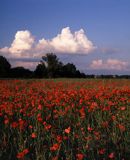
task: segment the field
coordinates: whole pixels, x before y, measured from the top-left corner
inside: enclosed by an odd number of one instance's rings
[[[0,160],[14,160],[18,159],[29,160],[107,160],[111,159],[116,160],[130,160],[130,80],[96,80],[62,79],[59,80],[0,80]]]

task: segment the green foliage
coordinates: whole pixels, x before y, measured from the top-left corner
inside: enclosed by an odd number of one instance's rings
[[[14,67],[16,68],[11,68],[10,71],[10,77],[13,78],[31,78],[32,76],[32,71],[28,70],[30,69],[26,69],[23,67]]]
[[[62,67],[62,62],[60,62],[56,55],[52,53],[47,53],[46,56],[47,70],[48,74],[47,72],[49,78],[53,78],[61,76],[60,75],[60,71]],[[41,58],[44,60],[44,57]]]
[[[42,64],[38,64],[34,72],[34,76],[37,78],[42,78],[45,77],[43,78],[47,77],[47,69],[44,63],[40,63]]]
[[[8,77],[10,68],[11,68],[11,65],[10,64],[5,57],[1,56],[0,57],[0,78],[4,77],[2,78],[7,77]]]
[[[47,53],[46,55],[42,57],[42,61],[38,65],[36,68],[35,72],[34,70],[34,75],[38,78],[50,78],[65,77],[74,78],[78,77],[76,78],[82,78],[80,77],[84,78],[85,76],[85,74],[79,72],[81,71],[77,70],[75,65],[71,63],[68,63],[64,65],[62,62],[60,62],[56,55],[52,53]]]

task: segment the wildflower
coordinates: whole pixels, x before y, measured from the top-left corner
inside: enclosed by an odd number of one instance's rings
[[[102,155],[103,154],[105,153],[105,149],[101,149],[97,152]]]
[[[81,118],[84,118],[85,116],[85,112],[84,108],[81,108],[79,111],[79,112],[81,116]]]
[[[59,134],[56,138],[59,144],[60,143],[62,142],[62,138]]]
[[[96,131],[94,133],[96,140],[99,140],[100,138],[100,133]]]
[[[39,103],[38,108],[38,110],[42,110],[42,107]]]
[[[114,116],[111,117],[113,121],[116,120],[116,116],[112,115]]]
[[[37,137],[35,133],[33,132],[31,135],[32,138],[36,138]]]
[[[23,129],[25,125],[25,121],[20,118],[19,121],[19,128],[22,129]]]
[[[28,149],[24,149],[22,152],[18,153],[16,157],[19,159],[23,159],[25,155],[29,153],[29,150]]]
[[[34,127],[31,125],[29,125],[29,128],[32,129]]]
[[[95,110],[98,106],[96,102],[92,102],[92,104],[91,104],[89,109],[88,112],[91,112]]]
[[[28,149],[24,149],[23,151],[24,155],[30,152],[29,151]]]
[[[68,137],[66,136],[63,137],[64,140],[68,140]]]
[[[4,122],[4,124],[8,124],[9,123],[9,119],[5,119]]]
[[[125,126],[121,124],[118,124],[118,129],[119,127],[120,131],[124,132],[125,130]]]
[[[126,107],[124,106],[119,109],[123,111],[126,110]]]
[[[50,147],[50,149],[51,151],[55,151],[59,149],[59,144],[57,142],[55,145],[54,143],[52,147]]]
[[[77,159],[78,160],[83,160],[84,157],[83,154],[80,153],[76,155]]]
[[[44,120],[40,117],[37,117],[37,121],[42,122]]]
[[[113,151],[112,153],[109,154],[109,158],[112,159],[116,156],[115,155]]]
[[[44,121],[43,124],[44,125],[48,124]]]
[[[21,153],[18,153],[16,157],[19,159],[22,159],[24,157],[24,153],[23,152],[19,152]]]
[[[65,133],[69,134],[71,129],[69,126],[66,130],[65,128]]]
[[[89,125],[88,128],[87,128],[90,133],[92,130],[93,130]]]
[[[49,123],[48,125],[45,125],[45,129],[48,130],[52,127]]]
[[[16,122],[12,122],[11,126],[12,128],[16,128],[18,125],[18,123]]]

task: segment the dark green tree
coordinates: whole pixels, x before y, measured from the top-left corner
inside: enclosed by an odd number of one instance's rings
[[[42,57],[42,59],[40,63],[36,68],[36,70],[34,72],[34,76],[37,78],[51,78],[64,77],[68,78],[66,77],[73,78],[85,78],[86,75],[82,73],[80,73],[80,71],[76,69],[76,66],[72,63],[68,63],[65,65],[63,65],[63,63],[59,61],[59,60],[55,54],[51,53],[47,53],[46,55]]]
[[[62,62],[60,62],[56,55],[52,53],[47,53],[45,57],[44,55],[42,58],[42,62],[44,62],[46,64],[47,68],[47,73],[49,78],[61,77],[59,76],[61,76],[62,68],[63,65]]]
[[[9,74],[11,66],[10,64],[5,57],[1,56],[0,57],[0,77],[3,78],[9,77]]]
[[[67,64],[63,66],[63,70],[65,78],[66,77],[70,77],[71,78],[76,77],[76,69],[75,65],[71,63],[67,63]]]
[[[10,77],[13,78],[32,78],[33,72],[28,69],[26,69],[23,67],[14,67],[16,68],[11,68],[10,71]]]
[[[47,76],[47,69],[44,63],[45,62],[40,62],[42,63],[38,64],[34,72],[34,76],[37,78],[46,78]]]

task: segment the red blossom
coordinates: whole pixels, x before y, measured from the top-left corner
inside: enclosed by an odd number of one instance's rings
[[[69,127],[64,130],[65,132],[65,133],[69,134],[71,130],[71,128]]]
[[[42,110],[42,107],[39,103],[38,108],[38,110]]]
[[[11,126],[12,128],[16,128],[18,125],[18,123],[16,122],[12,122]]]
[[[92,129],[89,125],[88,128],[87,128],[90,133],[93,129],[93,127]]]
[[[101,149],[97,152],[102,155],[103,154],[105,153],[105,149]]]
[[[36,133],[33,132],[31,135],[32,138],[36,138],[37,137]]]
[[[29,149],[24,149],[22,152],[18,153],[16,157],[19,159],[23,159],[25,155],[29,153]]]
[[[108,157],[111,159],[113,159],[115,157],[115,153],[113,152],[111,153],[110,153]]]
[[[119,127],[120,131],[124,132],[125,130],[125,126],[121,124],[118,124],[118,129]]]
[[[124,106],[119,109],[123,111],[126,110],[126,107]]]
[[[50,147],[50,149],[51,151],[55,151],[59,149],[59,144],[57,142],[55,145],[54,143],[52,147]]]
[[[83,160],[84,156],[83,154],[79,153],[76,155],[77,159],[78,160]]]
[[[4,122],[4,124],[8,124],[9,123],[9,119],[5,119]]]

